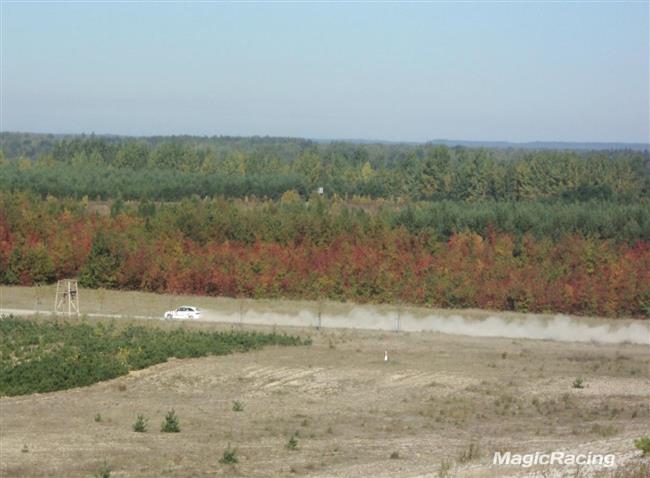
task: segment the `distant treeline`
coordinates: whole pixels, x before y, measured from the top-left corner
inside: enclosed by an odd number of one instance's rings
[[[401,207],[367,204],[378,209],[372,212],[337,201],[313,198],[308,204],[289,194],[280,202],[259,203],[193,199],[171,204],[113,202],[110,214],[100,215],[90,212],[83,201],[35,198],[25,194],[0,193],[0,282],[25,285],[50,282],[60,278],[79,276],[81,286],[179,293],[264,298],[326,298],[364,302],[400,302],[442,307],[464,307],[621,316],[650,317],[650,257],[648,201],[635,205],[614,205],[595,201],[564,206],[538,203],[488,205],[445,202]]]
[[[595,199],[628,202],[650,197],[650,153],[634,151],[547,151],[449,147],[437,145],[324,143],[288,138],[246,138],[156,137],[137,139],[117,137],[87,137],[59,138],[47,135],[27,135],[3,133],[0,160],[0,191],[32,191],[42,196],[141,199],[169,201],[191,196],[255,197],[277,199],[290,189],[307,199],[318,187],[323,187],[326,195],[396,198],[415,200],[512,201],[547,199],[582,201]]]

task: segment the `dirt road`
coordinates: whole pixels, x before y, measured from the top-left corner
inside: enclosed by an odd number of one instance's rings
[[[161,319],[165,311],[184,305],[194,305],[203,309],[203,321],[220,323],[313,327],[416,332],[421,331],[481,337],[504,337],[516,339],[536,339],[575,342],[604,343],[630,343],[650,345],[650,321],[646,320],[573,317],[549,314],[530,314],[467,309],[463,310],[434,309],[399,305],[371,305],[347,304],[324,301],[252,300],[210,297],[161,295],[149,293],[82,289],[80,293],[80,305],[83,315],[90,317]],[[47,315],[52,313],[54,290],[52,286],[34,288],[22,287],[1,287],[0,314],[30,315],[36,313]]]

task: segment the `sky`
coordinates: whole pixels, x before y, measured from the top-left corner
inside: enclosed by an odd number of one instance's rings
[[[1,0],[1,38],[0,131],[142,135],[167,134],[288,136],[329,139],[366,139],[400,141],[447,139],[490,141],[583,141],[650,142],[650,3],[550,3],[224,3],[12,2]]]

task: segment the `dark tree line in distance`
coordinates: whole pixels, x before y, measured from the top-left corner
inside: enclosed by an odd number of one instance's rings
[[[558,151],[450,147],[440,145],[326,143],[290,138],[166,137],[134,138],[93,136],[60,138],[56,137],[2,133],[3,152],[0,156],[0,190],[32,191],[42,195],[98,199],[117,198],[143,200],[173,201],[194,195],[242,198],[248,196],[277,199],[286,191],[295,190],[305,199],[320,186],[328,196],[365,196],[373,198],[400,198],[408,200],[521,201],[548,199],[567,201],[603,200],[632,201],[650,197],[650,154],[646,151]]]

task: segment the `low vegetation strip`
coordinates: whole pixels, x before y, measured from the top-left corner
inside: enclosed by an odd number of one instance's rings
[[[277,333],[261,333],[250,331],[230,331],[226,332],[191,330],[181,327],[168,330],[151,326],[130,325],[123,326],[113,323],[90,323],[74,321],[26,320],[9,316],[0,320],[0,396],[8,396],[48,392],[83,386],[110,379],[165,361],[170,357],[183,358],[228,354],[234,352],[243,352],[271,345],[293,346],[310,344],[311,340]]]

